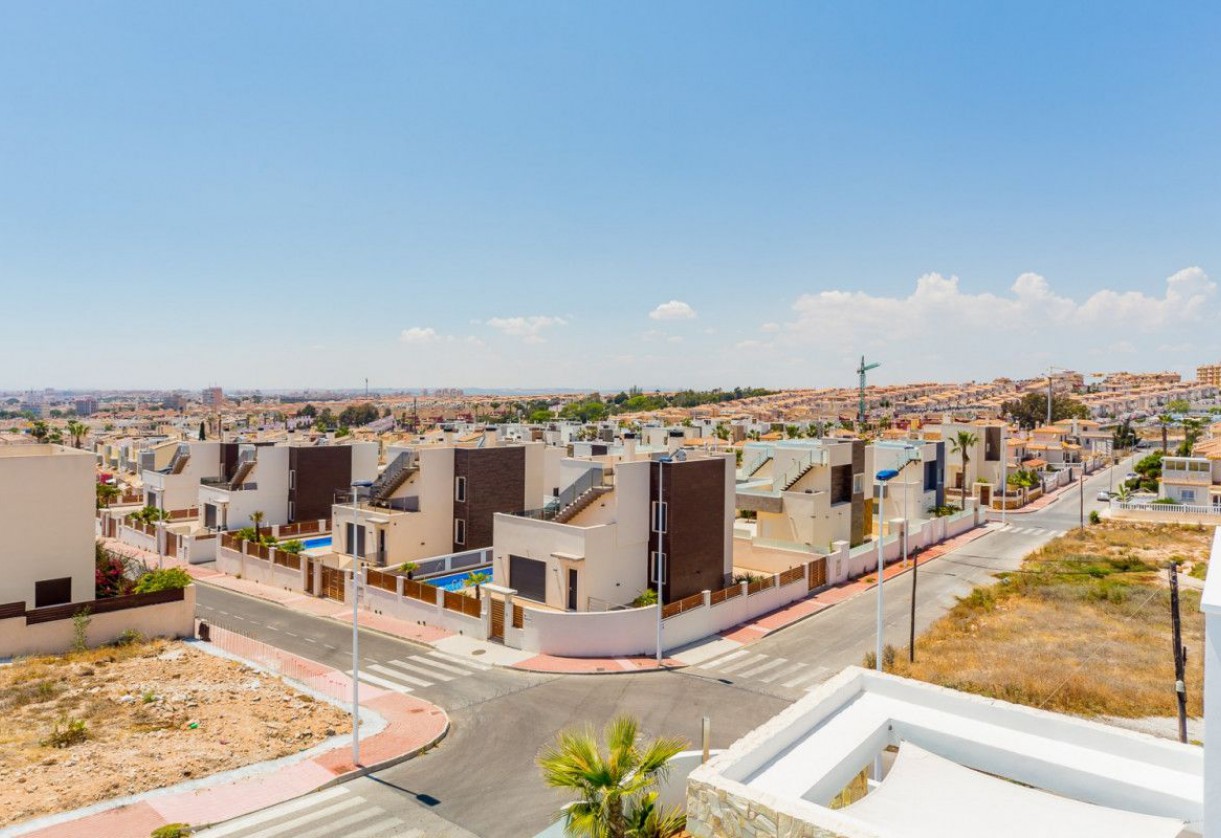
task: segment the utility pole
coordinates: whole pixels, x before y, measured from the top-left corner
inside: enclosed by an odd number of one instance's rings
[[[1175,687],[1178,708],[1179,740],[1183,743],[1187,743],[1185,673],[1186,657],[1186,648],[1182,645],[1178,587],[1178,573],[1177,562],[1171,561],[1169,569],[1173,633],[1175,676]]]
[[[860,434],[861,428],[864,424],[865,420],[865,399],[866,373],[869,371],[879,367],[881,363],[874,363],[866,365],[864,356],[862,355],[860,365],[857,371],[859,378],[859,394],[857,427],[857,433]]]
[[[1045,425],[1050,426],[1052,422],[1053,381],[1053,373],[1054,367],[1049,367],[1048,374],[1048,387]]]
[[[1083,460],[1080,464],[1080,472],[1079,479],[1080,483],[1079,500],[1079,514],[1080,518],[1079,523],[1080,529],[1083,531],[1085,527],[1084,504],[1085,474],[1085,464]]]

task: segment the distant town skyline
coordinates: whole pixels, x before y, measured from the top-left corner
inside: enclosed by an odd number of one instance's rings
[[[849,5],[677,3],[655,6],[437,3],[273,6],[230,3],[156,7],[125,4],[12,7],[0,36],[0,175],[7,199],[0,214],[1,388],[264,388],[451,387],[516,390],[851,386],[860,355],[882,362],[871,382],[988,380],[1046,369],[1180,371],[1221,360],[1218,223],[1221,219],[1218,77],[1213,47],[1221,12],[1215,4],[1184,3],[1171,14],[1124,2],[1093,9],[1056,4]]]

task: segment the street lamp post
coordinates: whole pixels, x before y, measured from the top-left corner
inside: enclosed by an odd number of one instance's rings
[[[894,469],[887,469],[876,472],[877,486],[877,499],[878,503],[877,534],[878,547],[877,554],[878,561],[877,572],[878,576],[877,587],[877,616],[875,656],[875,670],[882,671],[884,636],[884,549],[883,526],[884,501],[888,481],[898,475],[898,471]]]
[[[653,525],[657,533],[657,547],[654,565],[654,579],[657,594],[656,651],[656,660],[659,667],[663,664],[663,587],[665,576],[664,532],[668,526],[668,511],[665,506],[664,497],[664,464],[670,460],[667,456],[658,460],[658,492]]]
[[[360,722],[359,711],[359,646],[358,613],[359,585],[360,568],[355,543],[347,545],[352,556],[352,588],[351,592],[352,606],[352,748],[354,766],[360,766],[360,754],[359,731]],[[372,481],[359,481],[351,484],[353,505],[353,543],[357,540],[357,534],[360,521],[359,489],[371,487]]]

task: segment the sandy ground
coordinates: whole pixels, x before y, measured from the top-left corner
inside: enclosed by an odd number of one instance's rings
[[[0,669],[0,827],[38,816],[165,786],[305,750],[350,727],[344,711],[291,689],[279,680],[237,663],[196,650],[181,642],[156,642],[20,661]],[[84,721],[87,739],[61,748],[47,740],[56,727],[64,731],[72,720]]]

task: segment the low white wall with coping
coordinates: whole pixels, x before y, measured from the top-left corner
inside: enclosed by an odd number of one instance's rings
[[[437,588],[438,596],[436,603],[429,603],[380,588],[362,584],[360,607],[371,612],[414,623],[436,626],[449,631],[482,640],[486,639],[485,623],[482,617],[475,617],[447,609],[440,604],[443,593],[441,588]],[[351,585],[349,576],[344,588],[350,597]]]
[[[193,584],[184,589],[184,598],[180,601],[157,604],[91,615],[86,633],[87,645],[91,647],[100,646],[115,641],[126,631],[135,631],[147,638],[158,637],[191,637],[194,633],[196,590]],[[27,625],[23,616],[0,620],[0,657],[26,655],[59,654],[71,649],[75,638],[74,621],[70,618]],[[89,603],[80,603],[82,609]]]
[[[300,570],[275,564],[271,561],[249,556],[229,548],[219,547],[217,551],[216,568],[223,573],[282,589],[305,593],[305,562],[309,560],[302,555]]]

